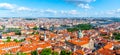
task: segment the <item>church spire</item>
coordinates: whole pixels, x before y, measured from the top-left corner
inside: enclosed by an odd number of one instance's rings
[[[46,41],[47,40],[46,33],[44,30],[44,41]]]
[[[78,38],[82,38],[83,36],[82,31],[80,29],[78,32]]]

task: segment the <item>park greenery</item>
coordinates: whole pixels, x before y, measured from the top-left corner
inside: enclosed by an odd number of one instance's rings
[[[50,48],[45,48],[45,50],[44,48],[40,54],[41,55],[51,55],[52,52]]]
[[[40,54],[41,55],[59,55],[59,53],[51,50],[50,48],[46,48],[45,50],[44,48]]]
[[[31,34],[39,34],[39,32],[37,31],[35,31]]]
[[[11,37],[7,37],[7,41],[5,42],[10,42],[11,41]]]
[[[16,42],[22,42],[26,40],[24,39],[19,39],[21,40],[16,39],[12,40]],[[8,36],[6,39],[8,39],[4,42],[11,42],[11,37]]]
[[[17,52],[17,54],[15,55],[28,55],[25,53],[21,52]]]
[[[34,51],[33,52],[32,50],[31,55],[38,55],[38,52],[36,50]]]
[[[61,27],[71,27],[68,25],[61,25]]]
[[[18,28],[8,28],[8,30],[6,31],[11,32],[15,32],[16,35],[21,35],[21,30]]]
[[[25,41],[25,39],[17,40],[19,39],[14,39],[13,41],[17,42],[21,42]]]
[[[67,28],[68,31],[71,32],[81,30],[87,30],[92,29],[92,26],[89,24],[77,24],[79,25],[75,25],[71,28]]]
[[[106,36],[108,34],[100,34],[100,36]]]
[[[7,55],[12,55],[14,54],[8,53],[4,54]]]
[[[113,33],[113,34],[115,38],[115,40],[120,40],[120,33]]]
[[[53,53],[52,51],[52,55],[59,55],[59,53],[54,51]]]
[[[38,30],[38,27],[36,26],[32,29],[34,30]]]
[[[71,55],[73,53],[69,51],[62,50],[60,54],[61,55]]]
[[[15,32],[16,35],[21,35],[21,30],[18,28],[8,28],[7,31],[3,32],[3,34],[5,34],[11,32]]]
[[[44,48],[40,54],[37,52],[37,50],[31,52],[31,55],[71,55],[72,53],[72,52],[64,50],[61,51],[60,54],[57,52],[53,51],[49,48],[45,48],[45,50]],[[28,55],[25,53],[21,52],[17,52],[16,55]],[[14,54],[9,53],[4,54],[7,55],[12,55]]]
[[[17,52],[16,55],[28,55],[25,53],[21,52]],[[16,54],[7,53],[4,55],[14,55]]]

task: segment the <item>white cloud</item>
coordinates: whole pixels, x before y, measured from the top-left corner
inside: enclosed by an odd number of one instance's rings
[[[102,17],[100,16],[105,17],[120,17],[120,9],[116,9],[114,10],[110,10],[102,11],[92,12],[93,14],[94,17],[96,14],[96,17]]]
[[[120,14],[120,9],[115,9],[117,10],[110,10],[104,13],[112,15],[115,14]]]
[[[80,4],[77,6],[85,9],[90,9],[91,7],[90,8],[89,4]]]
[[[57,11],[49,9],[48,9],[43,12],[54,13],[54,14],[57,13]]]
[[[90,3],[91,2],[95,2],[97,0],[64,0],[70,2],[74,2],[79,3],[77,2],[81,3],[80,2]]]
[[[4,3],[0,3],[0,10],[9,10],[13,12],[20,11],[31,11],[33,9],[29,8],[23,6],[19,6],[14,4]]]
[[[91,3],[89,2],[95,2],[97,0],[81,0],[83,1]]]
[[[76,15],[80,13],[76,10],[75,10],[63,11],[63,10],[59,13],[61,14],[72,15]]]
[[[115,10],[112,10],[104,12],[106,14],[111,15],[115,14]]]
[[[14,9],[16,5],[11,4],[7,3],[0,3],[0,9],[6,9],[4,10]]]
[[[31,9],[26,7],[20,7],[16,10],[21,11],[31,11]]]
[[[56,10],[48,9],[45,10],[41,9],[42,10],[37,10],[34,12],[38,11],[36,12],[47,14],[57,14],[57,11]]]
[[[76,4],[78,7],[86,9],[90,9],[92,7],[89,5],[91,2],[95,2],[97,0],[65,0],[65,1]]]
[[[120,13],[120,9],[117,9],[116,12],[119,13]]]
[[[46,15],[50,15],[59,16],[59,15],[63,16],[66,15],[64,16],[68,15],[72,16],[73,15],[78,15],[80,13],[76,10],[63,10],[59,11],[61,10],[57,11],[59,10],[48,9],[44,10],[46,9],[43,10],[42,8],[41,10],[39,10],[36,12],[32,12],[33,14]]]
[[[68,12],[69,14],[76,15],[78,14],[77,10],[72,10]]]

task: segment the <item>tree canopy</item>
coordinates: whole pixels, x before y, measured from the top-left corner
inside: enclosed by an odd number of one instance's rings
[[[21,30],[18,28],[8,28],[7,32],[9,33],[10,32],[15,32],[16,35],[21,35]]]
[[[6,42],[10,42],[11,40],[11,36],[10,38],[8,35],[7,40]]]
[[[62,50],[60,54],[61,55],[71,55],[73,53],[69,51]]]
[[[52,54],[52,52],[50,48],[46,48],[44,49],[43,49],[40,55],[48,55]]]
[[[36,25],[33,29],[33,30],[37,30],[38,28]]]
[[[59,55],[59,53],[54,51],[53,53],[52,51],[52,55]]]
[[[87,30],[92,29],[92,26],[89,24],[77,24],[79,25],[75,25],[71,28],[67,28],[68,31],[71,32],[79,30]]]
[[[115,40],[120,40],[120,33],[113,33],[113,34],[115,38]]]
[[[17,54],[15,55],[28,55],[25,53],[21,52],[17,52]]]
[[[36,50],[34,51],[33,52],[32,50],[31,55],[38,55],[38,52]]]

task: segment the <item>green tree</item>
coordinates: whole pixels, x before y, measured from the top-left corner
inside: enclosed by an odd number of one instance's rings
[[[7,34],[7,32],[2,32],[2,34]]]
[[[77,24],[79,25],[75,25],[71,28],[67,28],[67,31],[71,32],[81,30],[87,30],[92,29],[92,26],[89,24]]]
[[[21,42],[25,41],[25,39],[21,39],[21,40],[18,41]]]
[[[71,55],[73,53],[69,51],[68,53],[67,51],[67,55]]]
[[[7,40],[6,42],[10,42],[12,40],[8,39]]]
[[[38,28],[36,25],[33,29],[33,30],[37,30]]]
[[[115,39],[118,40],[120,40],[120,33],[119,33],[115,35]]]
[[[36,33],[35,31],[35,34],[39,34],[38,30]]]
[[[59,55],[59,53],[57,52],[52,52],[52,55]]]
[[[21,35],[21,30],[18,28],[8,28],[7,32],[15,32],[16,35]]]
[[[45,48],[47,49],[43,49],[40,55],[48,55],[52,54],[51,49],[49,48]]]
[[[73,53],[69,51],[62,50],[60,54],[61,55],[71,55]]]
[[[11,37],[7,37],[7,41],[5,42],[10,42],[11,41]]]
[[[33,34],[39,34],[39,32],[37,31],[35,32],[31,33]]]
[[[17,35],[21,35],[21,32],[19,31],[14,33]]]
[[[12,41],[19,42],[19,40],[15,39]]]
[[[34,51],[33,52],[32,50],[31,55],[38,55],[38,52],[36,50]]]
[[[7,39],[11,39],[12,38],[8,36]]]
[[[21,52],[17,52],[17,54],[15,55],[28,55],[25,53]]]
[[[92,29],[92,26],[89,24],[79,24],[74,27],[81,29],[82,30],[87,30]]]
[[[61,55],[66,55],[66,51],[64,50],[62,50],[60,54]]]
[[[8,53],[4,54],[7,55],[12,55],[14,54]]]

